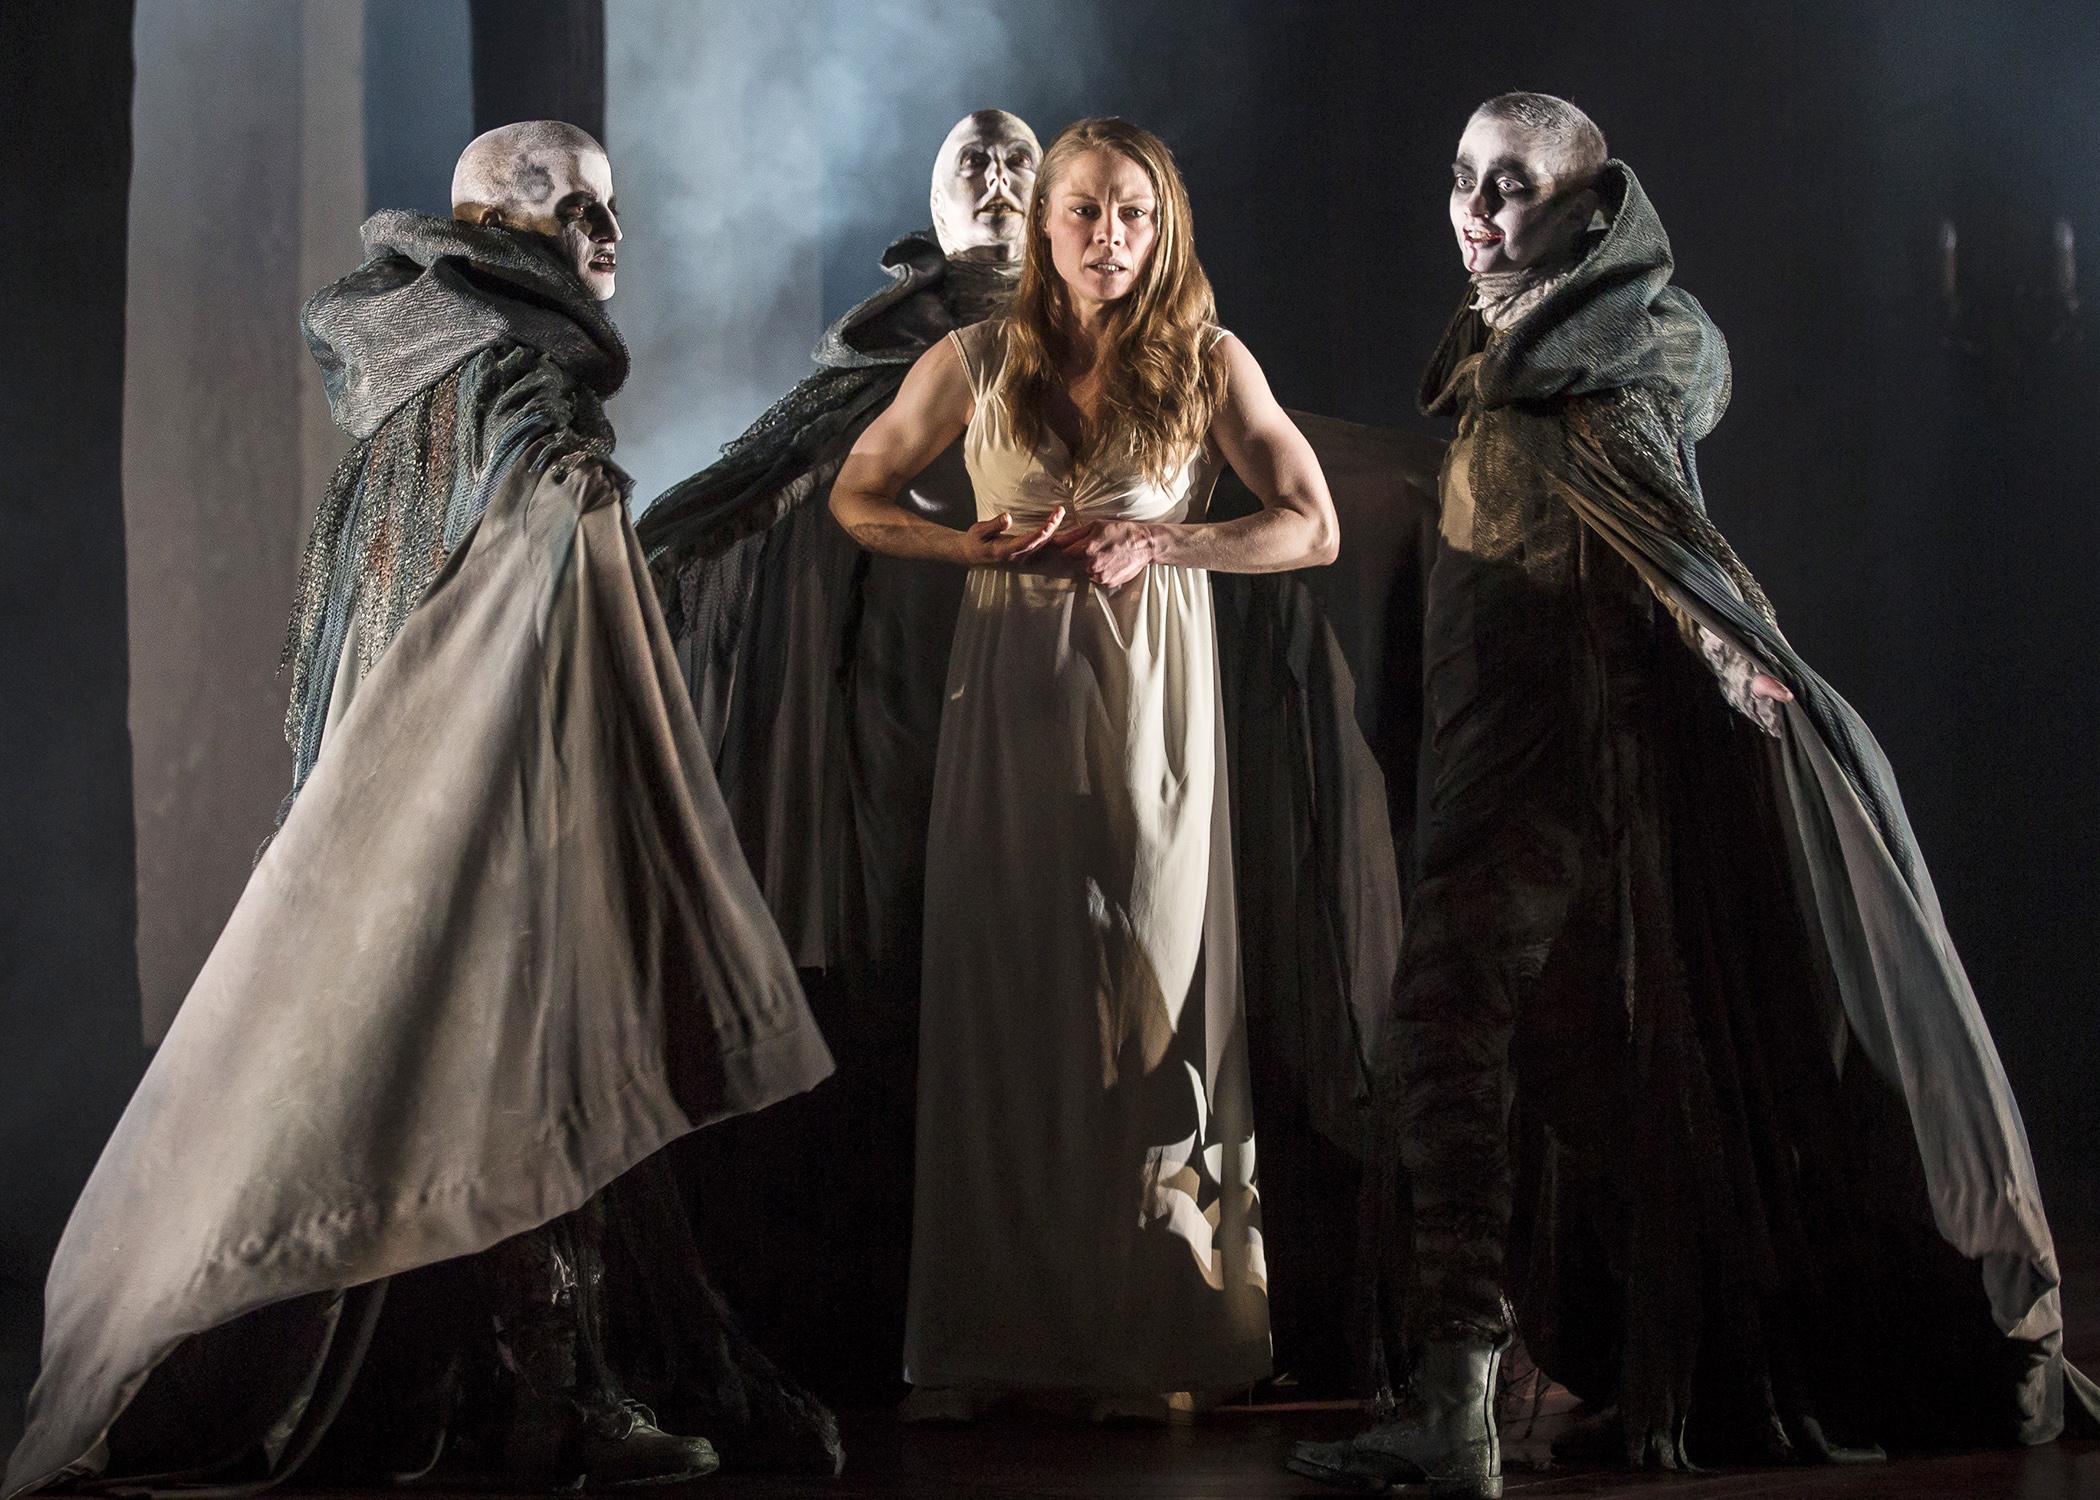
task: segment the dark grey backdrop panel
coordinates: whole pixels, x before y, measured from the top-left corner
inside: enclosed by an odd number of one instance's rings
[[[65,1215],[138,1074],[129,749],[126,732],[126,611],[120,470],[132,5],[126,0],[84,5],[0,0],[0,175],[15,186],[0,209],[0,279],[8,288],[11,362],[0,407],[0,452],[7,454],[6,542],[0,552],[0,916],[0,1275],[0,1448],[13,1444],[34,1346],[42,1275]]]
[[[526,119],[559,119],[575,124],[604,142],[606,110],[606,40],[604,0],[471,0],[474,130],[478,132]]]

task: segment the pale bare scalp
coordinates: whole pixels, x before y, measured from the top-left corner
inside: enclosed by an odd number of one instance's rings
[[[1519,125],[1545,138],[1551,158],[1547,164],[1563,187],[1590,187],[1610,157],[1604,133],[1582,109],[1562,98],[1542,93],[1519,91],[1500,94],[1477,107],[1472,118],[1488,117]]]
[[[605,150],[587,131],[563,121],[539,120],[514,123],[485,132],[467,145],[456,165],[450,193],[455,218],[475,219],[485,210],[529,219],[546,217],[558,186],[574,173],[564,169],[573,158],[589,155],[605,158]]]

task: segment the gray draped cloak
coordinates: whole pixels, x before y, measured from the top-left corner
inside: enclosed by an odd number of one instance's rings
[[[48,1280],[43,1364],[4,1490],[10,1496],[59,1480],[259,1487],[294,1469],[326,1427],[372,1328],[385,1278],[480,1250],[570,1211],[679,1135],[812,1087],[832,1066],[779,937],[737,848],[665,633],[596,406],[624,372],[624,351],[567,267],[527,236],[387,215],[367,228],[374,258],[310,306],[307,320],[342,424],[358,439],[350,499],[322,517],[293,640],[346,639],[325,623],[346,601],[368,624],[411,595],[327,738],[74,1209]],[[366,599],[334,588],[338,561],[390,554],[411,521],[426,545],[393,563],[410,576]],[[476,399],[432,405],[431,394],[472,368]],[[391,516],[368,552],[356,516],[368,500]],[[388,465],[438,477],[409,505]]]

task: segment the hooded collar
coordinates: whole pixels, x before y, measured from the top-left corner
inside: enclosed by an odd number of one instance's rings
[[[1609,224],[1571,269],[1552,280],[1549,291],[1492,338],[1469,295],[1447,329],[1425,375],[1420,398],[1426,414],[1448,414],[1468,391],[1482,408],[1563,399],[1626,386],[1652,387],[1677,400],[1685,413],[1686,436],[1696,441],[1717,423],[1727,401],[1729,377],[1726,343],[1693,296],[1670,284],[1675,262],[1660,220],[1630,168],[1614,159],[1603,170],[1597,189]]]
[[[851,309],[827,330],[812,356],[818,365],[831,369],[908,364],[950,331],[978,322],[1002,309],[1018,279],[1018,268],[947,257],[930,229],[905,234],[888,247],[880,264],[892,282]]]
[[[603,399],[618,390],[629,372],[629,351],[605,311],[550,242],[539,235],[392,209],[374,215],[361,230],[368,258],[360,268],[313,296],[301,316],[309,347],[321,367],[333,417],[355,438],[369,437],[401,403],[484,348],[507,340],[543,351]]]

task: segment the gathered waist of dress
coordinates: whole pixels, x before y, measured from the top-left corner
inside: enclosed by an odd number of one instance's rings
[[[1057,558],[1047,559],[1038,564],[1031,558],[1018,563],[986,566],[972,566],[967,570],[971,590],[998,589],[1019,590],[1032,593],[1068,594],[1083,590],[1088,584],[1083,568],[1076,563],[1063,560],[1061,553]]]
[[[1003,513],[1012,516],[1016,528],[1032,527],[1046,518],[1055,509],[1062,505],[1066,513],[1066,526],[1077,522],[1128,521],[1156,524],[1171,524],[1188,520],[1190,509],[1187,496],[1167,500],[1155,494],[1135,493],[1072,494],[1059,492],[1046,496],[1033,493],[1009,498],[1007,503],[988,508],[980,501],[980,520]]]
[[[1030,601],[1046,601],[1093,593],[1109,598],[1133,597],[1163,585],[1171,592],[1186,592],[1208,598],[1209,570],[1158,563],[1149,564],[1135,578],[1112,589],[1096,585],[1087,578],[1082,564],[1059,556],[1036,563],[1032,557],[1015,564],[972,566],[968,569],[967,589],[975,598],[1000,597]]]

